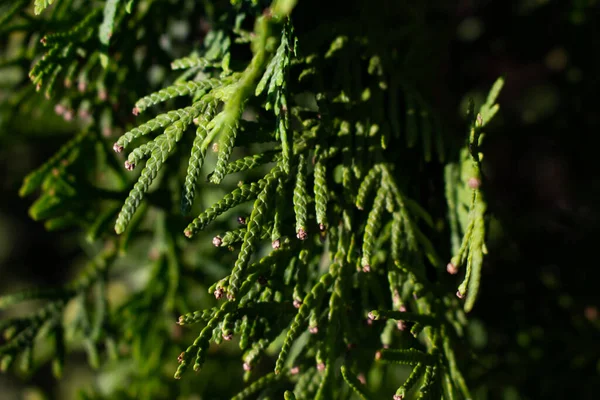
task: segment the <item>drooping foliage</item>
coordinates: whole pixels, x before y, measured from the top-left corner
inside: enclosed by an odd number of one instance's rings
[[[41,300],[45,304],[31,315],[3,319],[0,326],[6,341],[0,345],[1,367],[7,371],[18,357],[26,370],[34,367],[38,347],[43,347],[59,376],[67,353],[83,345],[93,368],[125,374],[127,384],[87,396],[169,397],[201,390],[190,383],[174,381],[219,359],[220,347],[234,353],[228,341],[239,343],[236,361],[247,385],[233,399],[254,397],[295,399],[374,398],[382,394],[398,400],[413,392],[417,398],[473,398],[461,370],[466,313],[473,308],[479,290],[488,221],[482,168],[484,131],[498,111],[497,99],[504,81],[496,80],[484,105],[469,104],[460,134],[452,134],[405,67],[407,55],[418,50],[409,38],[419,34],[419,22],[405,16],[425,6],[382,2],[383,21],[362,1],[359,10],[314,28],[302,20],[305,6],[292,0],[211,2],[93,1],[35,1],[33,18],[27,1],[4,6],[13,16],[0,33],[11,38],[11,31],[25,31],[32,44],[29,54],[16,54],[15,65],[35,60],[29,74],[34,87],[53,100],[55,111],[69,121],[75,118],[79,133],[67,141],[52,158],[25,178],[20,195],[39,193],[29,213],[51,230],[75,226],[83,232],[95,254],[81,276],[61,288],[28,290],[0,297],[0,311],[26,300]],[[167,43],[156,48],[156,24],[200,8],[211,25],[200,46],[169,63],[172,69],[181,72],[174,82],[135,99],[146,72],[175,53]],[[409,365],[408,375],[387,382],[363,380],[395,370],[394,364]],[[31,85],[16,89],[13,102],[27,108]],[[110,284],[121,281],[131,292],[111,296]],[[390,26],[400,14],[408,30]],[[365,15],[365,25],[353,24],[354,13]],[[428,193],[431,180],[442,187]]]

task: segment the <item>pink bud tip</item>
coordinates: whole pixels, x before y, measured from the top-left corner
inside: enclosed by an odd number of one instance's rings
[[[272,247],[274,250],[278,250],[280,247],[281,246],[280,241],[279,239],[276,240],[272,242]]]
[[[185,352],[181,352],[179,356],[178,357],[178,361],[180,364],[183,360],[185,356]]]
[[[458,268],[452,263],[448,263],[446,268],[448,273],[454,275],[458,273]]]
[[[302,303],[300,300],[294,299],[293,302],[293,306],[298,309],[301,307]]]
[[[371,270],[371,266],[367,264],[362,267],[362,271],[365,273],[369,273]]]
[[[456,295],[459,299],[463,299],[464,298],[464,294],[459,291],[457,291]]]
[[[314,327],[309,327],[309,332],[312,334],[317,334],[319,330],[317,326],[312,326]]]
[[[125,161],[124,165],[125,167],[128,171],[132,171],[135,167],[135,164],[128,161]]]
[[[140,111],[140,109],[136,107],[134,107],[132,111],[132,114],[136,116],[138,116]]]
[[[597,320],[599,315],[598,309],[594,306],[587,306],[584,310],[584,315],[586,319],[592,322]]]
[[[393,400],[402,400],[405,398],[401,395],[397,394],[393,396]]]
[[[224,290],[222,288],[218,287],[214,292],[214,295],[217,300],[222,298],[224,294]]]
[[[322,371],[321,372],[325,370],[325,364],[323,363],[318,363],[317,366],[318,371]]]
[[[193,237],[191,236],[193,235],[191,230],[187,229],[184,231],[184,235],[189,238]]]
[[[305,230],[301,228],[297,231],[297,238],[301,240],[305,240],[307,237],[308,236]]]
[[[217,247],[220,247],[222,244],[222,238],[218,236],[215,236],[212,240],[212,244]]]
[[[121,153],[123,151],[124,147],[121,145],[117,143],[116,142],[113,146],[113,150],[117,153]]]
[[[471,178],[470,177],[467,183],[470,189],[478,189],[481,185],[481,181],[478,179],[474,177]]]
[[[252,369],[251,365],[250,364],[245,362],[244,364],[243,362],[243,369],[246,371],[251,371]]]
[[[240,216],[238,217],[237,218],[237,222],[242,225],[246,225],[246,219],[244,217]]]
[[[369,312],[368,314],[368,318],[371,320],[375,320],[376,318],[374,314],[372,313],[374,312]]]
[[[65,113],[66,109],[64,105],[60,104],[56,104],[54,108],[55,113],[59,115],[61,115]]]
[[[326,228],[324,224],[322,223],[320,223],[319,226],[319,230],[322,232],[326,230]]]
[[[365,385],[366,383],[366,379],[364,374],[363,373],[359,373],[357,376],[357,378],[361,384]]]
[[[233,336],[232,332],[227,334],[223,333],[223,335],[222,336],[224,340],[228,341],[232,340]]]
[[[300,371],[299,367],[297,366],[294,367],[290,369],[290,373],[291,375],[295,375],[299,373]]]
[[[377,351],[375,354],[375,358],[376,360],[380,360],[382,356],[382,355],[381,351]]]

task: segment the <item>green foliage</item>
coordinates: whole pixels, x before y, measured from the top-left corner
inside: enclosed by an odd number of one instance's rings
[[[35,0],[34,6],[35,14],[39,14],[43,11],[55,1],[53,0]]]
[[[153,1],[123,2],[108,0],[101,6],[57,7],[61,32],[43,36],[44,53],[29,73],[32,81],[49,95],[57,92],[66,103],[90,104],[94,117],[44,165],[26,177],[20,192],[23,197],[42,189],[30,212],[35,220],[48,219],[47,227],[82,226],[89,242],[106,245],[83,277],[62,289],[28,291],[0,297],[0,310],[23,300],[49,300],[48,305],[29,317],[3,320],[0,326],[8,340],[0,348],[4,371],[18,355],[28,360],[37,335],[54,337],[53,360],[61,365],[73,340],[84,344],[92,366],[110,368],[106,355],[119,344],[128,350],[127,355],[109,354],[112,361],[126,365],[133,383],[121,393],[131,398],[169,397],[166,393],[193,393],[184,379],[180,387],[166,374],[152,371],[168,369],[179,380],[190,367],[198,372],[212,361],[214,345],[227,348],[227,341],[238,340],[248,385],[232,399],[245,399],[255,395],[301,399],[366,398],[389,389],[387,384],[362,384],[354,371],[381,373],[386,364],[408,364],[413,368],[405,382],[394,382],[398,400],[415,387],[423,398],[472,398],[455,356],[467,324],[450,277],[441,274],[447,229],[436,229],[437,209],[429,210],[411,180],[428,179],[422,172],[426,164],[444,173],[453,258],[447,268],[452,275],[466,265],[464,281],[458,286],[458,297],[465,297],[464,311],[472,310],[480,283],[487,222],[481,170],[483,129],[498,111],[496,100],[503,82],[499,79],[477,115],[471,103],[467,118],[468,140],[462,151],[444,145],[437,117],[421,92],[407,84],[398,59],[387,52],[394,39],[383,39],[381,30],[351,30],[337,37],[295,28],[295,0],[276,0],[268,8],[261,1],[231,1],[232,6],[207,2],[205,12],[214,24],[198,52],[171,61],[172,70],[185,70],[175,82],[138,99],[131,98],[139,89],[119,87],[137,79],[147,61],[129,58],[138,36],[130,37],[129,27],[155,19],[166,10]],[[107,284],[120,278],[110,268],[119,264],[139,266],[148,275],[139,290],[114,303],[107,295]],[[134,117],[154,106],[172,108],[125,130],[108,150],[116,119],[123,128],[134,119],[119,112],[116,99],[123,108],[132,103]],[[67,89],[76,74],[83,94],[91,82],[98,96],[75,95]],[[80,307],[74,320],[63,319],[67,303],[78,299]],[[243,227],[232,229],[223,217],[235,208]],[[126,174],[120,164],[123,151],[129,151],[123,167],[130,172],[144,162],[138,177]],[[198,288],[213,294],[220,303],[198,296]],[[252,32],[241,29],[241,19],[255,24]],[[230,175],[244,173],[236,188],[229,180]],[[35,1],[36,15],[52,3]],[[64,74],[65,88],[54,90],[60,74]],[[66,15],[72,10],[84,17],[75,22]],[[232,43],[250,50],[251,56],[244,56]],[[134,253],[140,246],[150,251],[148,257]],[[172,334],[174,314],[182,330]],[[96,290],[91,311],[87,293]],[[210,190],[216,195],[210,200],[202,192]]]

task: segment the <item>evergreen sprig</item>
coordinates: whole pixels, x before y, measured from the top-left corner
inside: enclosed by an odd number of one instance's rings
[[[42,326],[49,323],[56,341],[57,359],[63,360],[65,329],[60,319],[68,302],[78,297],[82,305],[76,324],[93,365],[99,364],[98,341],[103,338],[110,349],[113,331],[123,335],[120,345],[131,354],[141,380],[135,396],[156,395],[154,387],[142,384],[179,348],[175,378],[182,378],[190,366],[199,372],[212,355],[211,345],[238,338],[247,382],[266,358],[274,370],[255,379],[233,399],[282,394],[287,399],[337,399],[343,384],[363,400],[376,390],[354,372],[386,369],[385,364],[406,364],[413,368],[407,379],[396,384],[396,400],[415,388],[420,398],[444,398],[471,397],[454,350],[461,342],[466,322],[459,302],[447,287],[453,284],[438,272],[442,266],[437,210],[422,200],[420,179],[425,164],[439,171],[444,167],[452,257],[446,269],[453,274],[465,265],[465,278],[458,288],[459,297],[466,296],[464,311],[471,311],[479,289],[488,211],[484,200],[481,145],[484,127],[498,111],[496,100],[503,83],[498,80],[478,114],[469,105],[467,144],[451,163],[451,147],[444,144],[438,117],[422,91],[405,82],[399,60],[386,52],[385,35],[344,27],[342,35],[294,30],[294,0],[276,0],[269,6],[250,0],[205,7],[220,18],[203,40],[202,49],[170,62],[173,70],[186,70],[171,84],[138,99],[121,98],[116,87],[136,77],[135,62],[122,70],[112,48],[120,43],[111,37],[138,20],[128,18],[135,2],[108,1],[65,30],[45,36],[47,51],[31,69],[33,83],[51,88],[60,74],[88,83],[91,74],[101,101],[109,102],[82,133],[66,143],[48,162],[24,180],[21,196],[43,189],[31,210],[32,217],[59,222],[84,219],[88,242],[103,241],[112,222],[121,242],[102,253],[89,274],[65,288],[30,291],[0,298],[0,309],[28,299],[49,300],[49,304],[30,317],[4,320],[0,325],[9,338],[0,348],[4,369],[20,354],[29,357]],[[141,268],[148,274],[141,290],[127,295],[120,305],[111,304],[106,295],[108,266],[120,256],[123,264],[133,264],[126,254],[132,242],[150,251]],[[112,145],[114,152],[105,152],[115,117],[130,122],[117,111],[116,99],[133,105],[134,117],[152,107],[181,105],[127,129]],[[198,195],[203,173],[208,172],[203,187],[217,187],[225,193],[209,207],[189,218]],[[138,178],[130,179],[117,162],[125,150],[129,151],[123,166],[130,171],[143,164]],[[238,228],[229,226],[225,214],[239,206]],[[97,287],[93,313],[88,313],[85,294]],[[90,183],[103,174],[115,177],[107,187]],[[195,295],[199,286],[216,297],[208,302]],[[227,177],[243,172],[242,179],[234,189]],[[81,206],[97,197],[99,212]],[[171,332],[173,312],[179,314],[177,335]],[[139,2],[139,10],[151,10],[155,2]],[[162,375],[156,387],[175,385]],[[251,48],[245,57],[231,43]],[[36,2],[36,14],[52,2]],[[242,29],[244,20],[254,23],[253,31]],[[187,241],[172,237],[183,229]],[[201,252],[195,264],[187,254]],[[174,211],[178,203],[184,216]],[[81,63],[75,56],[88,55]]]

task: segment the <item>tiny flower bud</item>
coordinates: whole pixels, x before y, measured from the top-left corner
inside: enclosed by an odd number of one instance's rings
[[[584,313],[585,318],[589,320],[591,322],[596,321],[598,318],[599,313],[597,308],[594,306],[589,306],[585,308]]]
[[[66,109],[66,107],[64,105],[60,104],[56,104],[54,108],[54,110],[56,114],[61,115],[65,113]]]
[[[252,369],[251,365],[248,363],[245,362],[244,361],[243,366],[244,371],[251,371]]]
[[[326,230],[326,228],[324,224],[322,223],[320,223],[319,226],[319,230],[322,232]]]
[[[113,146],[113,150],[117,153],[119,153],[123,151],[124,147],[121,145],[117,143],[116,142]]]
[[[224,292],[223,288],[219,287],[218,286],[214,292],[214,295],[217,300],[221,299],[223,297],[224,293]]]
[[[135,168],[135,164],[130,162],[128,161],[129,160],[125,161],[124,165],[127,170],[131,171]]]
[[[468,180],[468,184],[469,188],[473,189],[477,189],[481,186],[481,182],[478,178],[472,177]]]
[[[406,323],[404,321],[400,320],[398,321],[397,322],[397,329],[401,331],[404,331],[406,328]]]
[[[369,273],[371,270],[371,266],[367,264],[362,267],[362,271],[365,273]]]
[[[217,247],[220,247],[222,244],[222,238],[219,236],[215,236],[212,240],[212,244]]]
[[[184,235],[188,238],[191,238],[193,234],[191,230],[187,229],[184,231]]]
[[[290,373],[291,375],[295,375],[299,373],[300,371],[299,367],[297,366],[290,368]]]
[[[399,394],[395,394],[393,397],[393,400],[403,400],[404,398],[403,396]]]
[[[381,351],[377,351],[375,354],[375,358],[376,360],[380,360],[382,356],[382,355]]]
[[[460,292],[461,291],[457,291],[456,295],[459,299],[463,299],[465,294]]]
[[[183,361],[185,356],[185,352],[181,352],[179,356],[178,357],[178,363],[184,362]]]
[[[298,309],[301,307],[302,303],[300,300],[294,299],[293,302],[293,306]]]
[[[276,240],[272,242],[272,247],[274,250],[278,250],[280,247],[281,246],[280,241],[279,239]]]
[[[308,236],[305,230],[301,228],[297,231],[297,238],[301,240],[305,240],[307,237]]]
[[[134,116],[138,116],[140,111],[139,108],[135,107],[134,107],[132,111],[132,113]]]
[[[84,109],[80,109],[78,113],[79,117],[82,119],[86,119],[90,117],[90,112]]]
[[[446,268],[448,273],[454,275],[458,273],[458,268],[452,263],[448,263]]]
[[[317,366],[317,370],[321,372],[325,370],[325,364],[323,363],[318,363]]]
[[[366,383],[366,379],[364,374],[363,373],[359,373],[357,376],[357,378],[361,384],[365,385]]]
[[[245,217],[240,216],[238,217],[237,218],[237,222],[242,225],[246,225],[246,221]]]
[[[314,327],[309,327],[309,332],[312,334],[317,334],[319,330],[317,326],[312,326]]]
[[[231,333],[223,333],[222,337],[223,337],[224,340],[228,341],[232,340],[233,336],[233,334]]]
[[[78,88],[79,92],[85,92],[87,88],[87,83],[85,81],[81,80],[79,81],[78,82]]]

